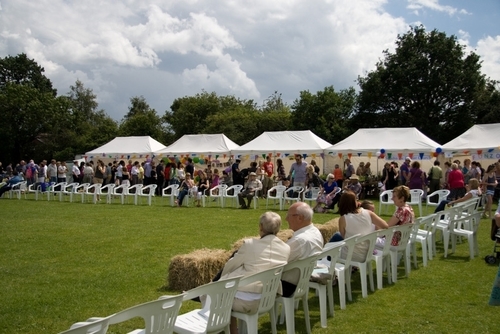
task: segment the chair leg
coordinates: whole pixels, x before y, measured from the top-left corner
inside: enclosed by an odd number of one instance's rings
[[[287,334],[295,334],[294,311],[295,311],[294,304],[294,299],[292,298],[283,298],[283,305],[285,312],[286,326]]]
[[[422,250],[423,266],[426,267],[427,265],[428,256],[427,253],[427,244],[426,240],[422,240],[421,242]]]
[[[318,290],[320,309],[320,315],[321,325],[323,328],[327,328],[327,300],[326,302],[327,296],[327,290],[326,285],[319,284],[318,286]]]
[[[340,306],[341,309],[346,309],[346,301],[345,282],[345,275],[343,270],[339,270],[339,271],[336,270],[337,277],[338,281],[339,292]]]
[[[328,299],[328,303],[330,314],[333,318],[334,314],[334,299],[333,290],[332,281],[329,281],[327,287]]]
[[[311,334],[311,328],[309,310],[308,305],[308,301],[307,294],[303,296],[302,300],[304,312],[304,316],[306,323],[306,329],[308,334]]]
[[[383,289],[383,257],[377,257],[375,260],[376,267],[377,283],[377,289]]]

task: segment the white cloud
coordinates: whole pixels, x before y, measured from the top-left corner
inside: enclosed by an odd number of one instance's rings
[[[443,12],[451,16],[452,16],[458,13],[461,14],[470,14],[464,9],[458,9],[454,7],[446,5],[439,4],[439,0],[408,0],[407,8],[413,10],[418,15],[419,10],[424,9],[428,9],[440,12]]]
[[[494,80],[500,81],[500,36],[498,35],[494,37],[489,36],[482,39],[478,41],[477,46],[476,52],[481,56],[482,64],[482,71],[489,77]]]

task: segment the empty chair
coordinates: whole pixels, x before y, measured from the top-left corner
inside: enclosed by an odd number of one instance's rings
[[[9,191],[9,198],[12,198],[13,195],[16,195],[19,200],[21,199],[21,195],[24,194],[26,199],[26,195],[28,190],[27,183],[27,181],[22,181],[18,183],[13,185]]]
[[[301,201],[303,190],[304,192],[304,188],[300,186],[292,186],[285,190],[284,195],[284,200],[286,201],[297,202]]]
[[[313,271],[313,275],[326,274],[330,276],[323,282],[319,282],[309,281],[309,287],[316,290],[316,294],[319,296],[321,326],[326,329],[327,325],[327,316],[328,312],[327,307],[327,303],[329,308],[331,317],[334,317],[334,309],[333,288],[332,283],[335,276],[335,265],[340,254],[341,248],[344,244],[344,241],[336,242],[328,243],[324,246],[323,250],[319,256],[316,267]]]
[[[64,200],[65,197],[63,196],[69,196],[70,202],[72,202],[72,199],[75,192],[76,186],[77,188],[79,184],[75,182],[74,183],[70,183],[65,185],[60,196],[60,201]]]
[[[70,196],[70,199],[71,203],[73,201],[73,197],[78,196],[78,195],[82,197],[82,203],[88,187],[90,186],[90,183],[82,183],[75,187],[74,186],[74,190],[72,196]]]
[[[97,320],[83,323],[79,324],[78,326],[75,324],[69,329],[58,334],[106,334],[108,329],[109,321],[109,317],[101,318]]]
[[[273,207],[275,204],[277,200],[279,204],[279,210],[283,210],[284,198],[284,193],[286,189],[286,186],[281,185],[275,186],[268,190],[266,200],[266,210],[270,199],[271,200],[273,201]]]
[[[352,301],[351,283],[349,279],[350,275],[348,277],[347,271],[352,269],[350,267],[356,239],[359,235],[358,234],[345,239],[344,240],[344,245],[347,249],[347,253],[345,257],[340,261],[341,258],[336,262],[335,267],[335,273],[337,277],[338,283],[340,306],[341,309],[346,309],[346,294],[348,300]]]
[[[175,321],[174,332],[182,334],[197,333],[218,333],[222,331],[229,334],[230,328],[231,307],[239,284],[240,277],[236,277],[206,284],[188,291],[184,294],[184,300],[189,300],[198,297],[206,295],[206,299],[202,309],[196,309],[187,313],[179,315]]]
[[[100,190],[102,186],[103,185],[99,183],[95,183],[87,187],[84,192],[81,193],[82,199],[82,204],[88,196],[90,196],[92,197],[92,201],[95,205],[97,203],[99,195],[100,195]]]
[[[99,189],[99,195],[107,197],[106,198],[106,203],[111,203],[113,192],[113,190],[115,186],[116,185],[111,183],[103,186]]]
[[[235,207],[237,207],[238,203],[238,195],[241,191],[243,189],[243,185],[234,185],[232,186],[227,188],[223,195],[222,204],[223,208],[224,207],[226,203],[226,199],[230,199],[235,203]]]
[[[318,256],[314,255],[301,260],[289,262],[285,267],[283,272],[299,269],[300,273],[299,280],[297,284],[295,292],[289,297],[277,296],[275,303],[275,311],[277,311],[280,304],[282,305],[282,310],[280,319],[280,323],[283,323],[283,314],[286,319],[287,334],[295,334],[295,318],[294,314],[295,310],[295,302],[302,301],[306,325],[307,333],[311,334],[311,329],[309,315],[308,303],[309,281],[312,273],[317,261]]]
[[[143,184],[136,184],[128,187],[128,194],[126,195],[132,196],[134,199],[134,204],[137,205],[137,199],[138,195],[143,187]],[[128,202],[128,196],[126,196],[127,200],[127,204]]]
[[[39,195],[43,200],[43,196],[46,196],[48,201],[49,199],[50,201],[50,195],[51,187],[55,184],[52,182],[47,183],[43,182],[44,183],[36,183],[36,188],[37,190],[35,194],[35,200],[38,200]]]
[[[258,318],[264,314],[269,313],[271,322],[272,332],[276,334],[276,316],[274,306],[278,289],[281,284],[281,275],[285,265],[282,266],[271,268],[256,274],[254,274],[240,280],[239,286],[243,286],[260,281],[262,285],[262,292],[257,312],[253,314],[242,313],[234,311],[232,311],[231,315],[238,319],[238,327],[240,332],[243,327],[246,326],[246,332],[252,334],[258,334]]]
[[[178,195],[178,191],[179,185],[177,184],[173,184],[163,188],[162,193],[162,198],[170,198],[170,205],[173,207],[175,204],[175,199],[176,199]]]
[[[386,190],[379,194],[379,215],[382,215],[382,209],[384,205],[385,207],[385,211],[383,212],[387,213],[387,207],[394,204],[392,197],[393,197],[393,191],[391,190]]]
[[[136,329],[128,334],[156,333],[161,334],[173,332],[173,327],[182,303],[184,295],[180,294],[181,295],[169,296],[162,296],[160,299],[148,302],[128,308],[105,318],[92,317],[84,322],[79,322],[72,325],[71,328],[77,328],[98,322],[104,319],[108,319],[109,325],[121,323],[137,317],[143,318],[145,325],[145,329]]]
[[[139,204],[138,203],[138,199],[145,197],[148,199],[148,205],[151,206],[152,199],[155,195],[155,193],[157,186],[156,184],[150,184],[150,185],[143,187],[142,187],[136,191],[134,201],[135,199],[135,205]]]
[[[420,242],[422,250],[423,266],[427,266],[427,260],[432,259],[433,247],[432,240],[432,236],[433,222],[436,214],[432,214],[427,216],[417,218],[415,224],[410,240],[411,252],[413,255],[413,260],[415,268],[417,268],[416,244]]]
[[[47,195],[47,196],[49,200],[51,195],[53,198],[54,199],[58,195],[60,202],[61,200],[64,189],[67,184],[67,182],[59,182],[61,183],[57,183],[52,187],[50,188]]]
[[[426,200],[426,208],[430,206],[435,207],[437,207],[441,201],[446,200],[450,192],[450,190],[446,189],[443,189],[435,191],[432,193],[427,195]]]
[[[421,189],[411,189],[410,192],[410,201],[407,202],[407,204],[411,206],[413,205],[417,205],[419,209],[419,216],[422,216],[422,197],[424,193],[425,192]]]
[[[219,184],[209,190],[209,197],[213,200],[208,202],[210,203],[211,202],[218,202],[221,207],[223,207],[224,194],[228,186],[224,184]]]
[[[127,197],[129,193],[128,192],[129,187],[127,184],[124,184],[114,187],[113,192],[113,197],[120,197],[121,201],[122,206],[124,203],[125,198]]]

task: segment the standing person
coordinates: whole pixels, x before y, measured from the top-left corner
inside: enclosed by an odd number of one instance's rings
[[[144,184],[144,167],[145,163],[144,161],[140,163],[139,168],[138,180],[139,184]]]
[[[354,173],[355,175],[355,170],[353,164],[352,164],[350,159],[346,159],[344,162],[345,168],[344,175],[344,179],[350,179],[350,178]]]
[[[106,177],[104,181],[105,186],[106,185],[109,184],[113,184],[114,182],[114,173],[112,169],[112,164],[110,161],[106,167]]]
[[[56,163],[58,171],[57,178],[57,183],[66,182],[66,175],[68,171],[65,161],[59,162],[59,161]]]
[[[145,163],[144,166],[144,185],[146,186],[152,183],[152,177],[151,173],[153,169],[151,159],[148,158]]]
[[[169,185],[178,184],[179,184],[177,167],[176,166],[175,162],[171,162],[170,165],[170,174]]]
[[[47,174],[49,178],[49,182],[56,184],[57,182],[58,169],[57,167],[56,160],[54,159],[52,159],[50,164],[47,167]]]
[[[123,180],[123,168],[124,166],[126,170],[125,162],[122,159],[118,164],[116,168],[116,175],[115,173],[116,182],[115,180],[116,185],[121,185]],[[130,179],[129,177],[128,185],[130,185]]]
[[[448,176],[448,181],[450,192],[448,199],[453,200],[463,197],[465,194],[465,189],[464,178],[462,172],[458,169],[458,165],[454,162],[451,166],[451,170]]]
[[[464,176],[464,183],[467,184],[468,184],[468,179],[469,181],[470,176],[469,172],[471,168],[471,159],[468,159],[468,158],[464,160],[464,164],[462,168],[462,173]]]
[[[398,175],[397,175],[395,167],[393,163],[389,163],[387,162],[384,167],[383,176],[385,173],[385,177],[383,181],[383,182],[385,186],[385,190],[391,190],[395,188],[397,186],[398,182]]]
[[[94,171],[89,161],[85,165],[83,172],[83,178],[82,183],[85,183],[92,184],[94,173]]]
[[[186,174],[184,169],[184,165],[180,162],[178,162],[177,165],[177,171],[178,179],[179,183],[177,184],[182,184],[182,183],[185,179],[185,174]]]
[[[406,157],[405,161],[401,166],[399,174],[400,174],[401,180],[401,185],[405,185],[409,184],[410,179],[409,178],[410,169],[411,159],[408,157]]]
[[[100,184],[102,185],[104,181],[104,177],[106,168],[104,162],[101,160],[99,160],[98,159],[96,168],[94,172],[93,183],[94,184]]]
[[[80,170],[78,166],[78,161],[74,159],[72,169],[73,182],[79,183],[80,185]]]
[[[132,166],[130,173],[131,177],[131,185],[134,185],[139,184],[140,165],[141,164],[137,161],[136,160]],[[128,168],[127,169],[128,171]]]
[[[295,161],[291,166],[291,167],[289,171],[289,176],[291,179],[293,175],[293,186],[300,186],[304,189],[306,189],[306,184],[307,166],[307,162],[303,161],[302,156],[296,153],[295,157]],[[302,195],[303,197],[303,192]]]
[[[290,247],[290,251],[289,262],[303,259],[318,254],[322,251],[324,242],[322,235],[318,229],[312,224],[313,214],[313,210],[307,203],[301,202],[296,202],[290,206],[287,212],[286,219],[289,223],[289,227],[293,230],[293,236],[286,242]],[[300,276],[300,271],[298,269],[289,271],[283,273],[282,278],[283,297],[289,297],[295,292]]]
[[[414,161],[411,165],[411,168],[409,172],[408,177],[407,186],[411,189],[419,189],[423,190],[425,185],[425,181],[426,181],[424,173],[420,167],[420,163],[418,161]]]
[[[241,159],[237,158],[231,167],[231,172],[233,181],[233,185],[243,185],[244,183],[244,179],[242,176],[241,171],[239,165],[241,163]]]
[[[158,164],[158,166],[156,166],[156,185],[157,183],[156,194],[157,196],[161,196],[162,194],[163,189],[165,181],[164,166],[164,161],[162,160],[160,160]]]
[[[272,179],[274,172],[274,166],[271,160],[271,156],[268,155],[266,158],[266,162],[264,162],[263,166],[265,174],[263,182],[263,188],[262,193],[263,197],[267,197],[267,191],[273,187],[273,179]]]
[[[282,182],[287,178],[285,168],[283,164],[282,159],[278,158],[277,161],[277,177],[278,181],[282,181]]]
[[[440,167],[440,163],[437,159],[434,163],[434,166],[430,168],[428,176],[430,180],[429,185],[430,190],[430,194],[440,189],[441,178],[443,177],[443,173],[441,168]]]
[[[314,169],[314,172],[319,175],[320,173],[320,167],[316,165],[318,164],[316,162],[313,158],[310,163],[310,165],[312,165]]]
[[[491,219],[491,210],[493,199],[494,194],[497,183],[495,172],[496,168],[495,164],[489,165],[486,171],[482,181],[483,191],[486,195],[487,201],[485,206],[484,211],[483,217],[486,218]]]
[[[342,188],[343,176],[343,172],[339,165],[340,164],[335,164],[335,166],[332,174],[334,175],[335,182],[337,183],[338,187]]]
[[[185,174],[190,173],[190,175],[194,177],[195,173],[195,170],[192,158],[188,158],[187,161],[185,168]]]
[[[451,172],[451,162],[447,161],[444,164],[444,179],[443,188],[447,189],[451,189],[449,187],[449,180],[448,180],[450,172]]]
[[[128,160],[128,164],[126,166],[128,173],[131,174],[132,166],[133,166],[132,161],[133,160]]]

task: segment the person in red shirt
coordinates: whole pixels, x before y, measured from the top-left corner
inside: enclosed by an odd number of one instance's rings
[[[264,179],[262,183],[263,185],[262,192],[263,196],[266,196],[269,189],[272,188],[274,183],[272,178],[273,176],[274,170],[274,166],[271,160],[271,156],[267,156],[266,160],[267,161],[263,163],[263,166],[265,173]]]
[[[448,198],[448,200],[455,200],[464,196],[465,195],[465,191],[464,178],[463,174],[456,163],[451,164],[451,170],[448,176],[448,183],[450,191]]]

